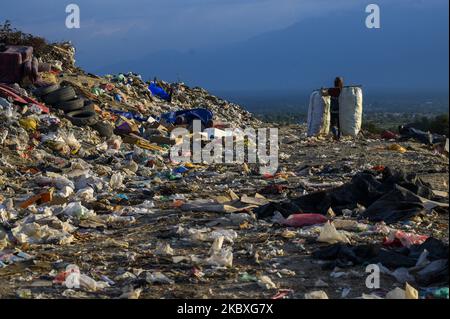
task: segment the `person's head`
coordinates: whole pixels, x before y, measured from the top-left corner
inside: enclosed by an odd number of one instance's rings
[[[336,77],[334,81],[334,86],[338,88],[343,88],[344,84],[343,78],[341,77]]]

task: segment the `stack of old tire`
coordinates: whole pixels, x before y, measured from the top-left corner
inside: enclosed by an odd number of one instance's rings
[[[77,96],[76,92],[72,86],[61,86],[55,84],[39,88],[35,92],[47,105],[51,105],[55,109],[61,109],[65,114],[66,118],[72,122],[75,125],[82,127],[89,126],[98,131],[101,136],[110,137],[113,132],[113,128],[111,125],[99,121],[92,102],[81,97]]]

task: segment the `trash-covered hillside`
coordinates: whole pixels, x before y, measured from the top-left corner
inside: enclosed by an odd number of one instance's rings
[[[303,124],[279,127],[279,165],[275,174],[260,174],[257,163],[215,164],[172,161],[168,153],[175,142],[169,133],[177,127],[192,131],[192,120],[199,120],[203,127],[219,137],[226,128],[273,127],[277,125],[262,122],[239,106],[209,94],[205,89],[154,79],[146,82],[136,73],[128,72],[100,77],[79,69],[75,63],[75,49],[69,44],[41,44],[36,50],[20,36],[16,43],[0,44],[0,298],[305,298],[309,299],[340,298],[390,299],[448,298],[448,140],[410,128],[375,136],[365,132],[336,141],[329,137],[308,136],[308,128]],[[367,286],[368,266],[376,267],[380,281]],[[4,33],[1,39],[12,41]]]

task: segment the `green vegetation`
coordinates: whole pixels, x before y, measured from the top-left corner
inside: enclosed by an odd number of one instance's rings
[[[284,112],[275,112],[273,113],[255,114],[260,120],[271,123],[275,123],[283,125],[296,124],[303,122],[305,122],[307,117],[306,114],[302,113]]]
[[[436,116],[432,118],[423,117],[417,122],[412,125],[416,128],[425,131],[429,131],[433,133],[449,136],[449,114],[447,113],[448,114],[443,114]]]
[[[379,134],[383,132],[385,130],[376,123],[372,121],[363,121],[362,128],[363,130],[373,134]]]
[[[42,55],[48,54],[50,50],[49,46],[45,39],[41,37],[37,37],[30,34],[25,33],[12,27],[11,22],[7,20],[2,24],[0,24],[0,51],[2,51],[2,45],[15,45],[32,46],[34,50],[34,54],[38,57]]]

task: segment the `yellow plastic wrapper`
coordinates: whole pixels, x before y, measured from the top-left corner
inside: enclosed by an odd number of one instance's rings
[[[419,295],[417,290],[413,287],[407,283],[405,285],[405,298],[408,299],[419,299]]]
[[[35,131],[37,128],[37,124],[38,126],[37,120],[33,118],[27,117],[28,118],[23,118],[19,120],[19,124],[25,129],[31,131]]]
[[[395,151],[400,153],[404,153],[407,152],[406,148],[405,148],[398,144],[392,144],[387,147],[388,150]]]
[[[56,75],[50,72],[42,72],[38,74],[41,78],[43,82],[50,84],[56,84],[58,82],[57,79]]]

